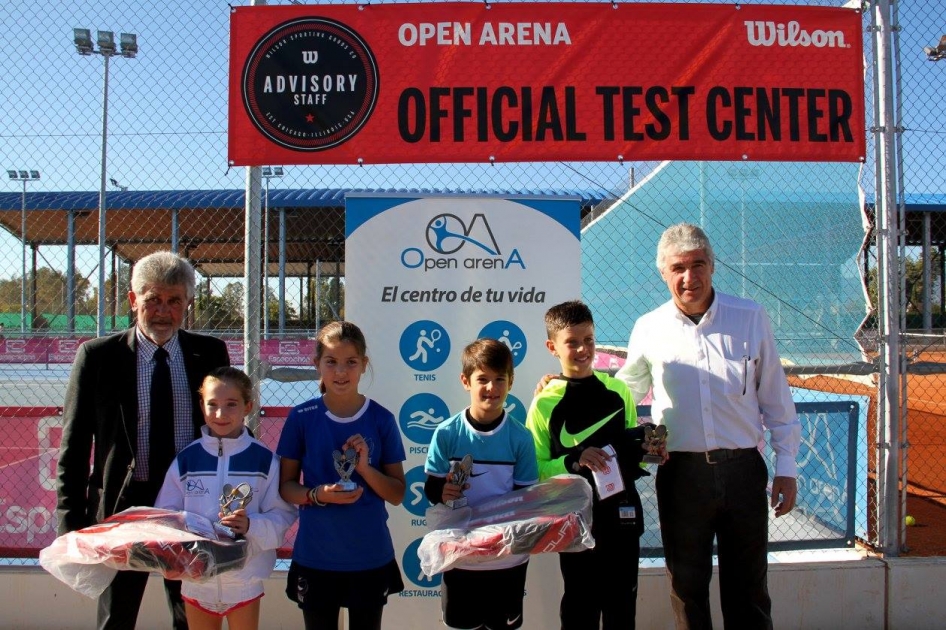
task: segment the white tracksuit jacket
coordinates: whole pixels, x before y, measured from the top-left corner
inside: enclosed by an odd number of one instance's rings
[[[155,503],[155,507],[197,513],[216,521],[220,510],[220,497],[225,483],[235,487],[244,481],[252,487],[254,497],[245,508],[251,522],[247,534],[247,560],[243,569],[220,573],[215,579],[202,583],[183,581],[182,595],[199,601],[217,604],[235,604],[252,599],[263,593],[263,579],[268,578],[274,567],[277,548],[283,543],[286,532],[297,517],[297,509],[286,502],[279,496],[279,461],[277,456],[259,441],[251,437],[245,428],[238,438],[216,438],[204,425],[201,437],[183,449],[171,464]]]

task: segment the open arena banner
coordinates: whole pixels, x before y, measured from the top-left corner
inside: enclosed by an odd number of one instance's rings
[[[866,139],[861,11],[855,9],[803,6],[571,3],[426,3],[422,4],[250,6],[232,8],[229,101],[229,160],[231,165],[553,161],[668,160],[864,161]]]

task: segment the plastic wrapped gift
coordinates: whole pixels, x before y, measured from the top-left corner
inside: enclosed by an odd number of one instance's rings
[[[134,507],[115,514],[98,524],[59,536],[39,554],[40,564],[44,569],[76,591],[91,598],[97,598],[112,580],[117,570],[155,571],[167,578],[199,582],[210,580],[222,572],[242,568],[246,559],[246,541],[231,539],[216,532],[211,520],[199,514],[146,507]]]
[[[505,494],[473,507],[450,509],[440,503],[427,510],[428,526],[433,530],[424,536],[417,552],[423,572],[429,577],[452,568],[459,568],[512,555],[581,551],[595,547],[591,533],[592,505],[593,496],[591,487],[582,477],[575,475],[559,475],[532,486]]]

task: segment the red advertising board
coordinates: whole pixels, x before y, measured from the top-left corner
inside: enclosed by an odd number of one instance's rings
[[[260,340],[260,359],[274,366],[313,366],[313,361],[315,345],[315,341],[310,339],[282,339],[278,340]],[[242,365],[244,361],[244,344],[242,340],[227,340],[226,342],[231,364],[236,365]]]
[[[46,363],[48,358],[49,346],[49,340],[41,338],[34,339],[28,338],[9,338],[0,340],[0,363]]]
[[[237,7],[232,10],[229,106],[229,160],[232,165],[592,160],[677,160],[862,161],[866,154],[862,14],[856,9],[805,6],[567,3],[478,3],[260,6]]]
[[[11,338],[0,341],[0,364],[70,364],[74,361],[78,348],[89,337],[63,337],[59,338]],[[261,340],[260,345],[260,358],[274,366],[313,366],[313,361],[315,341],[311,339],[280,339],[276,340]],[[226,343],[232,365],[243,365],[244,345],[242,340],[228,339]]]
[[[37,557],[40,550],[53,542],[57,533],[56,508],[56,470],[62,430],[62,409],[58,407],[0,407],[0,420],[4,428],[4,445],[0,452],[0,555],[7,557]],[[263,407],[257,437],[274,451],[282,428],[291,407]],[[281,557],[289,557],[296,529],[294,524],[280,552]]]
[[[56,504],[55,487],[56,464],[61,433],[61,407],[0,407],[0,416],[4,429],[4,446],[0,451],[0,553],[8,557],[35,557],[39,549],[49,544],[56,536],[55,508]]]

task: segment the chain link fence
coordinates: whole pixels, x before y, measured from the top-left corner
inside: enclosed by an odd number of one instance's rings
[[[879,546],[878,511],[896,509],[900,524],[909,512],[922,527],[901,527],[901,552],[909,550],[946,514],[943,376],[937,366],[946,363],[946,343],[942,334],[944,234],[938,212],[946,211],[943,98],[946,63],[928,61],[923,46],[935,46],[942,34],[942,4],[928,0],[900,2],[893,10],[898,144],[897,183],[902,223],[899,238],[904,379],[899,470],[903,505],[886,505],[877,486],[878,436],[878,361],[885,339],[876,329],[877,242],[869,214],[877,188],[878,122],[870,122],[865,164],[720,162],[570,162],[274,167],[262,170],[263,243],[245,244],[246,169],[227,166],[229,5],[201,0],[148,5],[103,1],[56,8],[13,0],[0,7],[6,31],[2,48],[4,115],[0,121],[0,153],[11,176],[0,198],[0,419],[6,436],[0,450],[0,547],[7,557],[32,558],[55,537],[54,486],[60,411],[72,358],[81,341],[131,325],[127,296],[131,263],[156,249],[175,249],[196,263],[200,288],[186,326],[227,339],[235,365],[245,361],[244,329],[259,326],[262,365],[260,436],[273,446],[287,410],[316,391],[309,367],[313,335],[323,323],[345,317],[344,196],[347,191],[533,193],[582,196],[582,297],[594,308],[599,345],[620,351],[637,316],[666,300],[666,288],[653,265],[657,239],[664,227],[683,220],[705,225],[717,252],[717,289],[758,300],[768,309],[803,422],[799,510],[771,527],[774,547]],[[136,56],[79,55],[74,44],[74,28],[135,33]],[[864,4],[866,119],[876,121],[873,25],[876,8]],[[262,302],[244,309],[246,251],[259,252]],[[99,188],[105,190],[106,243],[100,248]],[[655,497],[644,487],[645,511],[656,514]],[[643,545],[659,549],[658,532],[650,531]],[[245,312],[263,312],[259,322],[245,322]],[[828,0],[803,4],[842,6]]]

